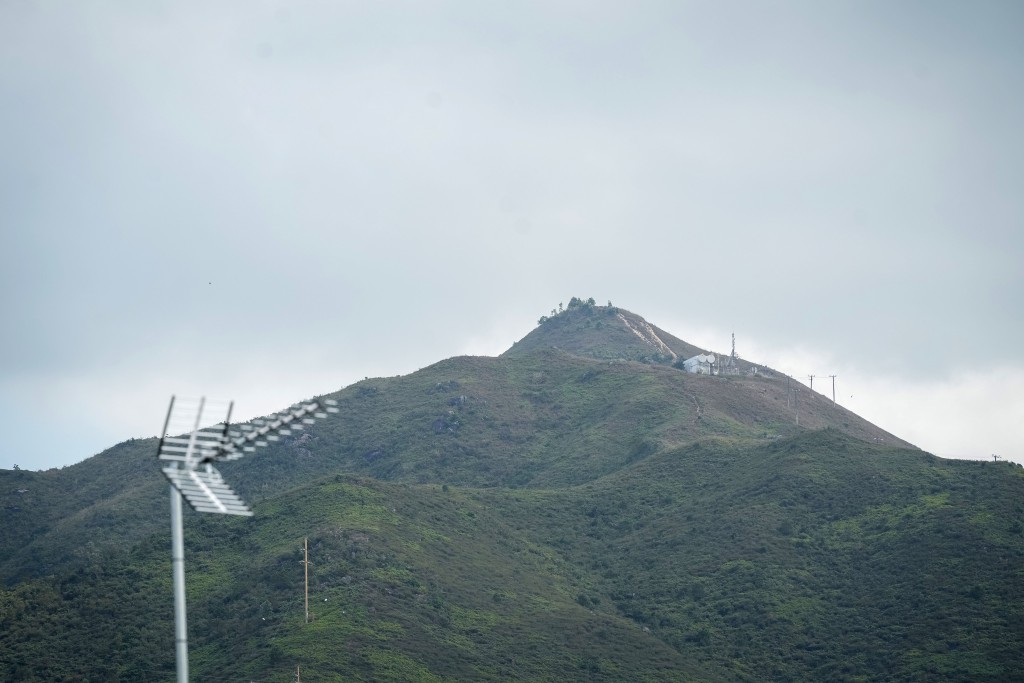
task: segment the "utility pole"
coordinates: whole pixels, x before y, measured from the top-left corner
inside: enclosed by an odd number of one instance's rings
[[[297,664],[296,673],[296,677],[295,679],[296,683],[301,683],[301,674],[300,665]]]
[[[304,539],[304,560],[301,562],[304,564],[305,578],[305,623],[309,624],[309,612],[308,589],[308,569],[310,562],[308,559],[308,537]]]
[[[798,395],[798,385],[793,392],[793,406],[795,413],[795,417],[796,425],[799,426],[799,418]]]
[[[836,375],[831,375],[828,377],[831,377],[832,381],[832,386],[833,402],[834,406],[836,404],[835,383]]]
[[[810,374],[812,375],[808,375],[808,376],[810,380],[810,390],[813,391],[813,380],[815,376],[816,375]]]

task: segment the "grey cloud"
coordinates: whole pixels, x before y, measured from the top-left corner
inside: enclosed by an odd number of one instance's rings
[[[0,130],[6,131],[0,173],[2,314],[13,332],[0,338],[4,379],[22,381],[92,373],[100,384],[106,368],[159,361],[170,386],[198,358],[230,366],[239,349],[274,355],[317,340],[358,368],[413,368],[459,350],[461,342],[514,318],[531,322],[562,298],[595,295],[647,315],[678,311],[696,326],[742,326],[770,345],[810,343],[844,357],[882,358],[879,367],[914,380],[950,373],[958,358],[983,350],[994,361],[1021,365],[1024,331],[1013,297],[1024,288],[1021,276],[1024,163],[1020,9],[1012,5],[791,3],[785,5],[654,3],[631,5],[568,3],[391,5],[358,3],[77,5],[59,10],[28,2],[0,7]]]

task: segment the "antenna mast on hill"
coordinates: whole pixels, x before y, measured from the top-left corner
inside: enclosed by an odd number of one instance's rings
[[[295,406],[288,411],[253,421],[249,424],[230,425],[233,402],[214,404],[214,415],[222,414],[224,419],[211,427],[203,427],[204,411],[211,407],[203,397],[195,401],[178,401],[172,396],[158,448],[158,459],[166,465],[161,470],[170,483],[172,542],[172,566],[175,614],[175,638],[177,683],[188,683],[187,631],[184,570],[183,517],[183,497],[196,512],[252,516],[252,511],[240,497],[232,491],[212,463],[239,459],[255,449],[314,422],[338,411],[335,400],[317,400]]]

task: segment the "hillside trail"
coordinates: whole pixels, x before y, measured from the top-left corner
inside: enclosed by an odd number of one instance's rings
[[[673,360],[678,359],[678,355],[666,344],[660,338],[654,331],[652,327],[649,323],[644,322],[643,325],[649,337],[631,323],[621,312],[616,315],[626,326],[631,331],[642,340],[646,343],[657,348],[662,352],[671,356]]]

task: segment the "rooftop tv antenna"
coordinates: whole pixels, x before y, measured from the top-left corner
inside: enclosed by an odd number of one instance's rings
[[[232,491],[212,463],[238,459],[282,435],[288,435],[338,410],[334,400],[315,400],[298,404],[286,411],[239,425],[230,425],[233,402],[209,402],[205,399],[176,401],[172,396],[158,448],[158,459],[164,463],[163,473],[170,483],[172,542],[172,565],[175,608],[175,632],[177,683],[188,683],[187,627],[185,598],[182,497],[198,512],[252,516],[252,511],[240,497]],[[221,420],[212,426],[204,427],[204,420],[213,417]]]

